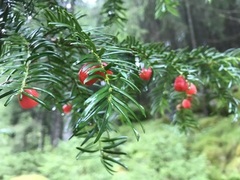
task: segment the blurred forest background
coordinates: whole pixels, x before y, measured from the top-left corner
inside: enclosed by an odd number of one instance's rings
[[[232,122],[232,117],[227,112],[226,108],[219,102],[210,101],[208,105],[199,103],[195,110],[196,116],[200,124],[200,129],[190,135],[182,134],[176,127],[172,126],[168,118],[148,115],[147,119],[143,118],[143,124],[146,128],[146,133],[141,133],[141,140],[137,142],[128,128],[121,126],[120,131],[129,135],[129,140],[124,149],[129,155],[124,159],[129,167],[129,172],[116,166],[116,174],[110,176],[96,157],[88,157],[76,161],[77,150],[73,149],[78,143],[77,138],[67,141],[70,135],[68,128],[70,115],[63,116],[60,112],[49,112],[41,107],[31,110],[24,111],[19,106],[17,100],[6,107],[3,106],[4,98],[0,103],[0,179],[6,180],[22,174],[40,174],[52,180],[93,179],[123,179],[127,180],[150,178],[154,180],[184,180],[188,179],[199,180],[211,179],[216,180],[240,180],[240,157],[239,122]],[[58,0],[59,5],[66,7],[71,12],[86,15],[79,20],[83,28],[90,29],[99,29],[111,34],[116,35],[121,39],[131,35],[144,42],[163,42],[173,49],[184,48],[192,49],[201,46],[214,47],[220,51],[224,51],[234,48],[240,48],[240,0],[212,0],[211,4],[203,0],[180,0],[180,5],[177,12],[178,16],[171,14],[166,14],[160,18],[156,18],[155,9],[155,0],[125,0],[123,5],[126,9],[127,21],[120,25],[111,26],[107,29],[103,29],[103,20],[100,14],[104,0]],[[140,100],[149,108],[147,96],[141,95]],[[240,93],[237,86],[233,91],[235,96],[240,98]],[[150,108],[145,111],[150,112]]]

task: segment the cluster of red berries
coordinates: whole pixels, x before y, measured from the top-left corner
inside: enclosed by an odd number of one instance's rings
[[[84,64],[80,69],[78,73],[78,77],[81,84],[88,86],[90,86],[97,82],[100,79],[98,78],[94,78],[90,80],[86,81],[86,80],[90,75],[89,71],[98,68],[100,68],[100,64],[99,66],[90,66],[89,68],[89,64]],[[19,102],[20,106],[24,109],[30,109],[36,107],[38,104],[38,102],[28,96],[24,94],[23,93],[20,97],[19,95]],[[147,68],[143,68],[139,74],[139,77],[143,80],[148,81],[151,79],[152,75],[152,70],[151,68],[145,69]],[[106,74],[111,75],[114,73],[110,70],[106,70],[106,73],[105,73],[101,71],[96,71],[91,75],[98,75],[102,77],[104,79],[106,78]],[[39,96],[39,93],[34,89],[25,89],[24,92],[36,98],[40,97]],[[64,104],[62,107],[62,111],[66,114],[70,113],[72,109],[72,105],[70,104]],[[102,64],[105,68],[107,65],[107,63],[103,62]]]
[[[177,77],[176,78],[174,82],[174,87],[175,91],[181,92],[185,92],[187,97],[186,98],[182,100],[181,104],[178,105],[177,108],[179,110],[182,108],[187,109],[191,108],[192,104],[192,95],[195,95],[197,93],[197,89],[195,85],[192,83],[190,83],[181,75]]]
[[[34,96],[32,97],[38,98],[39,96],[39,92],[34,89],[25,89],[24,92],[27,93],[29,96],[23,94],[17,99],[19,99],[19,103],[21,107],[21,108],[26,109],[30,109],[36,107],[38,104],[38,102],[33,99],[29,97],[30,96]],[[64,106],[63,104],[62,110],[65,114],[70,113],[72,108],[72,105],[70,104],[65,104]]]
[[[30,96],[37,98],[39,97],[39,93],[34,89],[26,89],[23,91],[29,95],[21,94],[19,97],[19,102],[20,106],[24,109],[30,109],[36,107],[38,104],[38,102],[33,99],[29,97]],[[96,68],[100,68],[100,66],[91,66],[89,69],[88,66],[90,64],[84,64],[80,69],[78,73],[78,77],[81,84],[85,85],[90,86],[97,82],[99,80],[98,78],[94,78],[88,81],[85,81],[90,75],[89,71],[94,69]],[[113,73],[111,70],[106,70],[106,74],[105,73],[101,71],[96,71],[92,74],[94,75],[98,75],[105,79],[107,74],[110,75],[114,74]],[[63,113],[67,114],[71,112],[72,108],[72,105],[68,103],[63,105],[62,108]],[[102,64],[104,67],[107,66],[107,63],[103,62]]]

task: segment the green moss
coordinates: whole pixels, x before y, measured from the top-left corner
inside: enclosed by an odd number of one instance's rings
[[[232,122],[231,117],[227,118],[217,117],[211,117],[209,118],[205,118],[200,121],[200,125],[201,129],[200,133],[194,135],[194,142],[191,147],[195,151],[205,154],[212,165],[220,172],[215,174],[222,174],[222,179],[228,178],[232,175],[231,169],[227,168],[234,159],[239,156],[239,148],[240,142],[237,137],[239,136],[240,131],[239,126],[239,122]],[[236,169],[238,165],[234,163],[232,169]]]

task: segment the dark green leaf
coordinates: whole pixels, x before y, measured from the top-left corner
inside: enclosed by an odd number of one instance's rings
[[[94,150],[86,149],[79,147],[77,147],[75,148],[83,152],[84,153],[85,152],[90,153],[94,153],[100,151],[98,149]]]
[[[19,91],[18,89],[13,89],[15,90],[10,90],[0,95],[0,99],[4,98],[5,97],[13,94]]]

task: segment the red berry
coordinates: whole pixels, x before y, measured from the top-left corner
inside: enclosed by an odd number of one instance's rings
[[[113,75],[113,72],[111,70],[107,70],[106,73],[110,75]]]
[[[186,89],[186,94],[191,95],[193,95],[197,93],[197,89],[195,85],[192,83],[190,83],[190,84],[187,90]]]
[[[101,66],[93,66],[89,68],[86,67],[87,65],[88,64],[84,64],[81,69],[80,69],[78,74],[80,82],[85,85],[91,86],[92,85],[97,81],[98,81],[98,78],[95,78],[90,80],[86,82],[85,83],[85,79],[89,76],[89,72],[90,70],[95,68],[99,68]],[[98,71],[93,74],[95,75],[99,75],[103,77],[104,79],[105,77],[105,76],[104,72]],[[107,70],[106,73],[111,75],[114,73],[110,70]],[[102,64],[103,66],[107,66],[107,63],[103,62]]]
[[[176,91],[183,92],[187,90],[188,88],[188,84],[186,80],[183,76],[179,75],[181,76],[176,77],[175,81],[174,82],[174,88]]]
[[[36,107],[38,104],[38,102],[23,94],[22,93],[22,97],[19,96],[19,102],[20,106],[24,109],[30,109]],[[28,94],[33,96],[37,98],[39,97],[39,93],[36,90],[32,89],[25,89],[24,92],[28,93]]]
[[[66,114],[70,113],[72,109],[72,105],[70,104],[66,104],[64,105],[63,105],[62,109],[65,114]]]
[[[143,68],[139,74],[139,76],[142,80],[149,81],[151,79],[152,75],[152,68],[148,68],[148,69]]]
[[[182,102],[182,106],[184,109],[188,109],[191,108],[191,101],[188,99],[184,99]]]
[[[92,68],[87,68],[87,66],[86,68],[87,64],[84,64],[81,69],[80,69],[78,74],[80,82],[85,85],[91,86],[92,85],[99,79],[96,78],[92,79],[86,82],[85,83],[85,79],[90,75],[88,75],[89,71],[90,70],[96,67],[97,66],[90,67]]]

